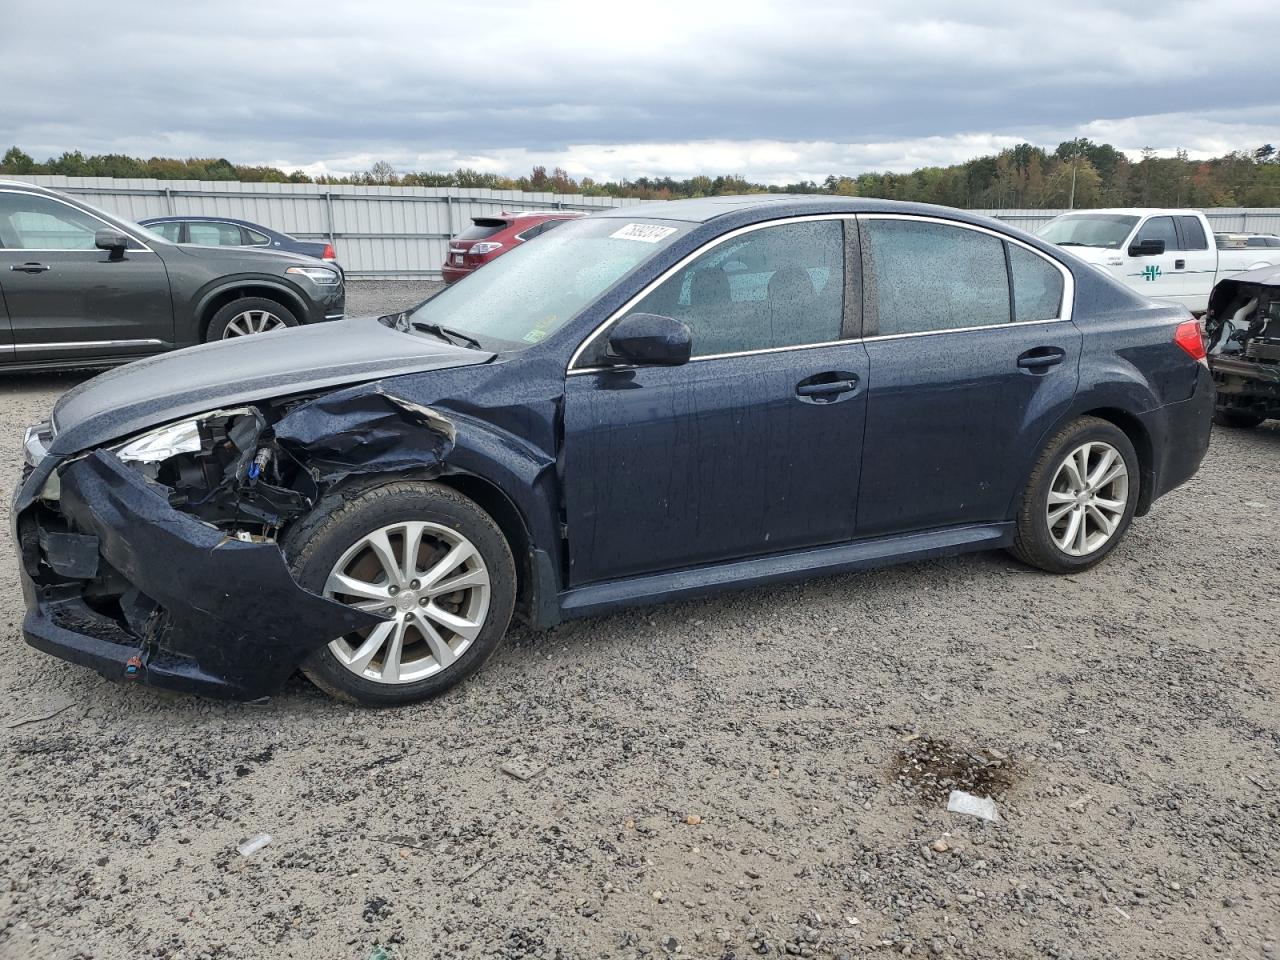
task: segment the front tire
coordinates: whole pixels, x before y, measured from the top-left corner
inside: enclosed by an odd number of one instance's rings
[[[1264,422],[1264,417],[1231,408],[1217,407],[1214,414],[1214,423],[1221,426],[1237,429],[1250,429],[1258,426]]]
[[[297,326],[299,321],[290,310],[276,301],[258,297],[236,299],[225,305],[213,315],[206,332],[206,342],[242,337]]]
[[[286,538],[285,549],[298,582],[311,591],[386,617],[382,624],[329,641],[303,662],[302,671],[317,687],[336,697],[370,706],[406,704],[437,695],[474,673],[499,645],[513,614],[517,577],[511,551],[499,527],[476,503],[450,488],[433,483],[395,482],[353,494],[331,493]]]
[[[1115,425],[1096,417],[1081,417],[1064,427],[1047,442],[1028,480],[1017,517],[1017,537],[1011,551],[1015,557],[1032,566],[1054,573],[1076,573],[1094,566],[1116,547],[1131,523],[1141,489],[1138,457],[1128,436]]]

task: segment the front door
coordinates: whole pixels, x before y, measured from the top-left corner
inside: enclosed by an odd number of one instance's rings
[[[866,216],[861,218],[867,296],[868,412],[857,522],[858,538],[1007,519],[1011,503],[1023,485],[1043,433],[1064,414],[1075,396],[1082,336],[1070,319],[1070,273],[1042,254],[988,232],[924,218]]]
[[[571,586],[845,541],[853,535],[865,413],[866,351],[856,338],[857,304],[845,311],[846,261],[842,220],[832,218],[769,224],[719,240],[653,289],[630,311],[675,316],[691,327],[694,359],[679,367],[606,367],[602,358],[604,334],[589,344],[566,379],[563,458]]]
[[[11,190],[0,190],[0,281],[11,322],[17,362],[144,355],[173,345],[173,314],[166,268],[160,257],[140,242],[132,241],[121,259],[94,246],[97,229],[119,229],[72,205],[48,196]]]
[[[1152,216],[1142,224],[1131,242],[1131,246],[1149,239],[1163,240],[1165,244],[1164,254],[1141,257],[1126,257],[1127,280],[1143,296],[1181,305],[1186,297],[1189,277],[1173,216]]]

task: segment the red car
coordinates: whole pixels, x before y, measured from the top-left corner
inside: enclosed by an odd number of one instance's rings
[[[443,278],[446,284],[453,283],[520,244],[550,230],[564,221],[580,218],[586,214],[563,211],[530,211],[517,213],[504,213],[494,216],[474,217],[472,225],[450,241],[446,260],[442,267]]]

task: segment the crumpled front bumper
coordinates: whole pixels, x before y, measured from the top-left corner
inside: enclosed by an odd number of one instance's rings
[[[171,507],[163,487],[150,482],[107,451],[98,450],[61,467],[61,493],[56,509],[38,499],[28,485],[41,484],[50,472],[44,463],[28,478],[15,501],[15,528],[26,613],[23,629],[26,640],[39,650],[94,669],[107,677],[214,697],[250,700],[273,694],[311,652],[350,632],[377,624],[381,618],[324,598],[297,584],[274,541],[242,541]],[[90,549],[96,542],[97,564]]]

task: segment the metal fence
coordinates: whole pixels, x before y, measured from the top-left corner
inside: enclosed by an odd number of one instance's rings
[[[332,241],[349,276],[359,278],[390,278],[439,277],[449,238],[468,226],[472,217],[533,209],[562,209],[588,211],[646,203],[642,200],[476,189],[137,179],[81,178],[42,176],[12,177],[78,195],[129,220],[168,215],[226,216],[260,223],[301,238]],[[1203,210],[1215,231],[1280,233],[1280,208],[1212,208]],[[1065,210],[982,210],[976,211],[1031,232]]]
[[[1202,208],[1214,232],[1264,233],[1280,234],[1280,208]],[[1032,232],[1056,216],[1073,211],[1065,210],[976,210],[972,212],[999,219],[1028,232]]]
[[[449,238],[469,225],[472,217],[536,209],[593,210],[641,204],[641,200],[478,189],[173,180],[88,178],[40,175],[6,178],[34,183],[72,194],[130,221],[169,215],[225,216],[260,223],[302,239],[331,241],[348,276],[359,278],[404,278],[439,277]]]

